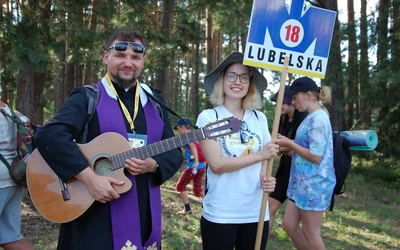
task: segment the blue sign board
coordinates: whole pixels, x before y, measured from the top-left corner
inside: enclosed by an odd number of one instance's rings
[[[288,72],[303,75],[307,75],[313,77],[324,78],[328,61],[330,47],[336,16],[336,12],[311,6],[307,9],[304,9],[305,0],[292,0],[291,5],[286,7],[285,0],[254,0],[247,42],[245,52],[244,64],[248,65],[276,70],[282,70],[285,58],[289,58]]]

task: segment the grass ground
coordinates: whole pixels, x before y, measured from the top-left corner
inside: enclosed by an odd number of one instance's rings
[[[336,197],[334,211],[325,213],[321,231],[327,249],[370,249],[374,250],[383,249],[400,249],[400,197],[398,189],[393,189],[385,183],[356,174],[351,173],[347,181],[347,189],[345,194]],[[190,199],[193,212],[191,215],[181,215],[177,213],[183,208],[178,194],[175,190],[175,185],[180,175],[182,169],[170,180],[162,186],[162,193],[163,215],[167,225],[166,233],[162,239],[163,249],[170,250],[202,250],[199,219],[201,215],[201,200],[191,195]],[[36,249],[45,250],[56,249],[56,244],[59,225],[47,221],[38,215],[28,197],[25,196],[23,204],[24,208],[22,217],[23,229],[23,234],[35,245]],[[289,238],[280,225],[284,211],[283,207],[277,214],[276,223],[266,249],[295,249]],[[191,187],[189,186],[189,194],[191,194]]]

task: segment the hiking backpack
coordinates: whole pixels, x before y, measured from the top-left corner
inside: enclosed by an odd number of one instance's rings
[[[335,132],[332,132],[333,142],[333,152],[334,160],[333,158],[334,167],[335,171],[336,183],[332,197],[331,201],[330,210],[331,211],[333,210],[334,202],[335,195],[339,195],[344,193],[346,189],[345,181],[347,177],[350,170],[351,164],[352,156],[350,151],[348,142],[339,134]]]

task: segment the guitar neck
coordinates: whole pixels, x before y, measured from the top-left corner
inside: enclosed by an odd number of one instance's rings
[[[120,168],[124,167],[125,160],[131,158],[144,159],[175,149],[193,142],[199,141],[205,138],[202,128],[192,131],[173,137],[166,139],[156,143],[141,147],[132,149],[115,155],[110,156],[109,159],[112,163],[112,170],[116,170]]]

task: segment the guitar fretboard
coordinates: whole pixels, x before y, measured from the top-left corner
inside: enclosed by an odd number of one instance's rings
[[[110,156],[109,159],[112,164],[112,171],[116,170],[120,168],[124,167],[125,160],[129,158],[146,159],[153,156],[172,150],[193,142],[199,141],[205,138],[202,128],[192,131],[173,137],[166,139],[156,143],[141,147],[132,149],[115,155]]]

